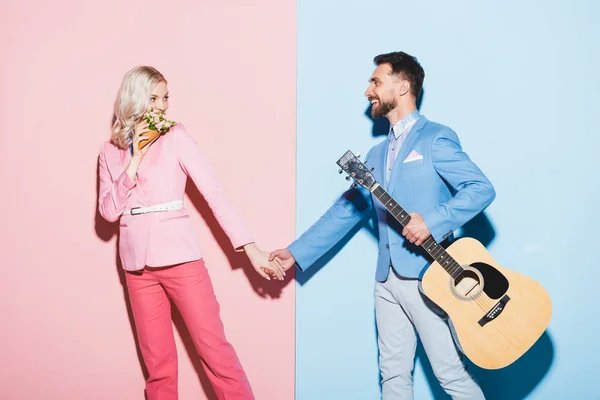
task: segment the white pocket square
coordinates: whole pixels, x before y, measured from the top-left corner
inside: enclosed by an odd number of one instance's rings
[[[403,163],[407,163],[423,159],[423,156],[415,151],[416,150],[412,150],[403,162]]]

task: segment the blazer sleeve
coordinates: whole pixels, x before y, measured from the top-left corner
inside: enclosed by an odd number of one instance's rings
[[[107,163],[104,145],[99,154],[99,177],[100,183],[98,204],[100,213],[108,222],[114,222],[118,220],[125,208],[127,199],[130,197],[138,181],[130,178],[124,170],[114,181],[112,178]]]
[[[308,268],[334,246],[357,224],[373,209],[371,194],[366,188],[359,187],[352,187],[343,193],[333,205],[305,232],[296,240],[287,247],[294,257],[299,268],[304,271]],[[369,159],[370,151],[365,160]]]
[[[212,171],[206,159],[201,153],[199,148],[196,142],[181,124],[177,124],[175,128],[176,142],[179,164],[184,171],[193,181],[196,186],[207,202],[217,220],[229,238],[236,251],[241,251],[243,246],[249,243],[253,242],[251,235],[243,222],[236,212],[224,193],[218,181]]]
[[[446,127],[436,134],[432,141],[431,157],[436,171],[455,191],[454,195],[447,203],[439,204],[433,209],[422,216],[431,234],[436,241],[440,242],[444,236],[453,232],[486,208],[495,199],[495,191],[490,181],[462,149],[458,137],[455,132]]]

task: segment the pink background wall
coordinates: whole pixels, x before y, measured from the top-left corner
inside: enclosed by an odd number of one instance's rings
[[[2,72],[0,76],[2,123],[0,157],[1,196],[0,201],[0,297],[0,399],[143,399],[144,380],[136,349],[116,255],[116,226],[105,223],[95,212],[97,154],[108,133],[112,105],[122,74],[137,64],[153,64],[167,76],[171,93],[170,118],[183,122],[202,147],[226,191],[262,247],[268,250],[288,244],[294,238],[295,156],[295,2],[278,0],[178,1],[35,1],[1,3]],[[194,214],[228,337],[237,350],[258,399],[292,400],[294,381],[294,285],[263,282],[249,268],[244,258],[234,254],[218,226],[212,233],[200,215],[206,215],[212,228],[216,228],[195,189],[189,192],[199,212]],[[212,398],[198,377],[199,363],[186,352],[187,335],[177,336],[180,359],[180,399]]]

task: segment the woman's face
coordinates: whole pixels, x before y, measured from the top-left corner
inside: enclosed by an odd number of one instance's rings
[[[168,108],[168,101],[169,97],[167,83],[163,81],[157,84],[152,91],[149,102],[148,111],[154,109],[165,113]]]

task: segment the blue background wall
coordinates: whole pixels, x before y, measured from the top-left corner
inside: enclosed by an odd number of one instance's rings
[[[364,154],[385,136],[386,124],[374,124],[367,114],[368,101],[362,96],[373,68],[372,58],[379,53],[402,50],[418,57],[426,72],[421,110],[429,119],[448,125],[458,133],[465,150],[490,178],[498,192],[494,203],[463,230],[483,242],[501,265],[533,277],[546,287],[553,299],[553,318],[546,334],[521,360],[501,371],[485,371],[471,366],[489,399],[600,399],[595,380],[600,354],[598,341],[600,326],[596,297],[599,279],[595,230],[600,224],[596,202],[600,189],[597,164],[599,147],[600,72],[600,3],[592,1],[522,1],[486,2],[464,1],[368,1],[300,0],[298,4],[298,146],[297,235],[309,227],[348,185],[338,173],[335,162],[348,148]],[[380,395],[373,299],[376,240],[370,220],[366,222],[348,243],[343,243],[307,272],[298,274],[297,311],[297,400],[340,399],[377,399]],[[415,399],[446,399],[424,357],[418,357],[415,373]]]

